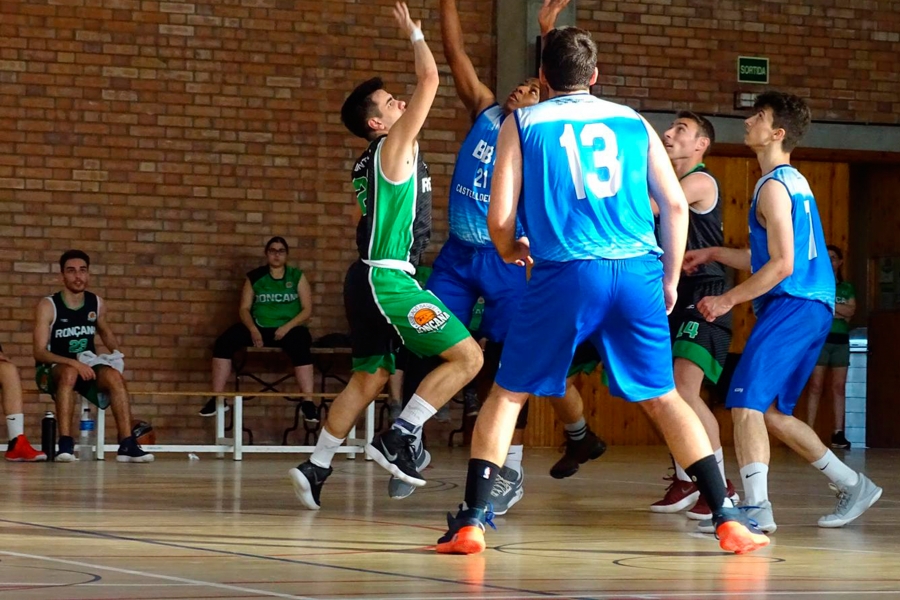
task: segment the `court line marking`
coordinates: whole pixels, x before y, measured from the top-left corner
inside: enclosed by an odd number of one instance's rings
[[[84,535],[111,540],[126,541],[228,556],[254,559],[359,573],[363,573],[414,580],[435,582],[453,585],[476,586],[485,590],[495,590],[551,598],[573,598],[571,594],[523,589],[515,587],[493,585],[483,582],[476,582],[402,573],[396,573],[358,567],[353,567],[262,555],[212,548],[206,548],[151,539],[143,539],[87,530],[4,519],[0,519],[1,522]],[[292,596],[283,597],[304,600],[317,600],[312,598]],[[78,565],[80,563],[59,559],[49,559]],[[9,553],[0,549],[0,554]],[[426,600],[434,600],[433,596]],[[419,548],[429,548],[429,545]]]
[[[142,571],[94,564],[81,561],[76,561],[4,550],[0,550],[0,554],[20,558],[39,560],[99,570],[103,570],[117,573],[159,579],[197,586],[204,586],[232,591],[248,593],[253,595],[288,599],[293,600],[316,600],[315,598],[304,596],[299,596],[276,592],[272,592],[250,588],[167,575],[151,573]]]

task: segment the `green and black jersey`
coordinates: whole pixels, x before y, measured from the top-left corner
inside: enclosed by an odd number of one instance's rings
[[[690,208],[689,213],[689,224],[687,250],[724,246],[724,236],[720,189],[716,178],[706,169],[705,164],[701,163],[679,179],[682,180],[689,176],[696,174],[702,174],[712,179],[716,186],[716,202],[712,207],[704,211],[700,211]],[[685,278],[725,278],[725,270],[722,264],[715,262],[699,266],[695,273]]]
[[[251,314],[254,321],[260,328],[274,328],[281,327],[299,314],[303,308],[299,296],[299,283],[303,275],[302,270],[286,265],[283,277],[279,279],[273,278],[268,266],[262,266],[246,274],[252,286],[254,294],[254,299],[251,309]]]
[[[54,354],[68,358],[76,359],[78,354],[86,351],[95,352],[95,339],[99,309],[99,299],[94,293],[84,291],[84,303],[80,307],[72,308],[67,306],[62,297],[62,293],[58,292],[49,297],[54,307],[54,318],[51,325],[50,338],[47,349]]]
[[[368,264],[404,270],[412,276],[428,243],[431,233],[432,199],[431,180],[427,166],[416,146],[415,156],[416,168],[405,181],[393,182],[384,175],[381,160],[381,151],[387,136],[381,136],[372,142],[355,164],[352,175],[352,181],[362,213],[357,229],[357,242],[360,258]]]

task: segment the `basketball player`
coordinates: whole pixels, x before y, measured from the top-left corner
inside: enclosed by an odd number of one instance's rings
[[[424,422],[476,375],[482,365],[482,351],[464,326],[433,293],[423,291],[412,276],[431,233],[431,181],[416,140],[437,92],[440,74],[418,23],[411,21],[406,3],[397,2],[393,15],[414,48],[417,85],[408,105],[384,91],[381,79],[372,79],[358,86],[343,104],[341,117],[349,131],[371,142],[354,166],[353,183],[362,212],[356,234],[360,259],[350,267],[345,282],[344,295],[352,342],[353,374],[346,388],[333,402],[311,458],[289,472],[298,497],[304,506],[317,511],[322,484],[332,472],[331,460],[362,411],[384,387],[395,368],[394,349],[401,343],[420,356],[439,356],[446,361],[426,376],[389,430],[375,436],[365,453],[402,482],[419,487],[426,483],[417,469],[416,456],[422,454],[421,432]]]
[[[728,498],[735,498],[734,486],[725,478],[723,453],[717,420],[700,395],[704,378],[715,384],[719,379],[725,364],[731,340],[731,312],[726,313],[709,324],[696,309],[696,303],[705,296],[723,294],[727,286],[725,268],[713,261],[689,275],[682,275],[679,281],[677,302],[669,318],[670,333],[673,341],[674,374],[677,391],[698,415],[710,440],[722,477],[726,481]],[[686,197],[689,207],[688,250],[722,245],[724,241],[722,214],[718,184],[702,162],[715,140],[714,126],[707,118],[689,111],[681,111],[664,134],[663,143]],[[699,520],[710,518],[710,510],[695,484],[691,481],[681,465],[675,462],[675,474],[664,498],[651,506],[652,512],[673,513],[688,508],[687,517]]]
[[[480,375],[490,380],[495,373],[506,335],[526,287],[526,273],[522,266],[504,263],[491,242],[487,226],[487,216],[496,145],[501,123],[516,109],[534,105],[540,101],[540,82],[536,79],[526,80],[510,93],[501,106],[493,93],[479,78],[465,49],[456,0],[441,0],[441,25],[444,50],[453,75],[457,93],[469,113],[473,124],[460,149],[452,179],[449,201],[449,236],[434,264],[434,269],[427,287],[443,301],[451,312],[464,320],[470,315],[479,297],[484,297],[485,305],[480,332],[488,341],[485,350],[485,371]],[[553,467],[554,476],[575,474],[579,464],[598,457],[605,451],[605,445],[587,426],[582,415],[582,400],[576,388],[569,385],[565,397],[554,399],[553,405],[569,433],[563,468]],[[503,515],[523,496],[523,440],[528,411],[526,405],[519,415],[511,445],[492,495],[494,514]],[[559,13],[570,0],[544,0],[539,17],[543,34],[552,29]],[[584,370],[584,365],[575,365],[572,371]],[[521,237],[525,234],[519,226],[516,236]]]
[[[111,353],[119,352],[119,343],[106,318],[106,306],[101,298],[88,290],[90,257],[82,250],[69,250],[62,255],[59,261],[64,289],[50,296],[41,299],[37,306],[33,342],[33,355],[37,365],[36,376],[38,388],[53,397],[57,405],[59,433],[57,462],[72,462],[76,460],[72,432],[75,392],[102,410],[111,407],[118,431],[119,447],[117,455],[117,462],[146,463],[154,461],[154,456],[142,450],[133,434],[133,421],[128,393],[121,371],[107,364],[89,365],[79,360],[81,353],[96,353],[95,338],[97,333]]]
[[[545,38],[540,79],[550,89],[550,99],[536,106],[517,110],[501,127],[488,221],[491,235],[500,255],[508,262],[536,260],[515,324],[509,331],[495,385],[475,424],[464,503],[437,545],[437,552],[472,554],[485,549],[484,524],[489,517],[490,490],[507,449],[517,415],[528,395],[563,396],[566,373],[577,344],[589,339],[600,352],[614,395],[639,403],[666,438],[672,452],[708,498],[722,549],[742,553],[767,545],[769,541],[736,508],[725,507],[725,485],[700,420],[675,390],[666,313],[674,307],[688,225],[687,203],[658,136],[634,110],[593,97],[588,91],[597,78],[597,49],[589,33],[576,27],[552,30]],[[660,204],[663,255],[657,245],[648,191]],[[530,238],[515,239],[517,211]]]
[[[5,355],[0,346],[0,393],[3,401],[2,405],[5,412],[9,439],[5,459],[11,462],[37,462],[46,461],[47,457],[45,453],[35,450],[24,435],[24,420],[21,381],[17,367]]]
[[[745,143],[756,153],[763,175],[757,183],[749,212],[750,249],[708,248],[689,252],[684,267],[689,273],[714,261],[754,273],[749,279],[723,294],[704,297],[696,307],[711,323],[740,303],[752,301],[758,318],[733,376],[725,406],[731,410],[735,429],[735,447],[745,492],[745,509],[764,532],[777,530],[766,484],[770,458],[769,431],[827,476],[838,491],[839,499],[834,512],[818,520],[820,527],[841,527],[857,518],[879,499],[883,491],[864,475],[853,471],[833,454],[806,423],[792,416],[796,403],[816,363],[832,323],[835,294],[835,281],[815,200],[806,179],[790,163],[790,154],[805,134],[810,122],[810,109],[799,97],[774,91],[758,95],[752,116],[745,121]],[[701,530],[709,530],[709,523],[701,521]]]

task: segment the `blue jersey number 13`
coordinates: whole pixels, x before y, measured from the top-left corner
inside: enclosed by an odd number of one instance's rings
[[[577,138],[572,124],[565,124],[563,135],[559,137],[560,144],[566,151],[570,170],[578,199],[587,199],[586,188],[598,199],[616,196],[621,184],[621,166],[618,160],[618,150],[616,137],[613,131],[603,123],[588,123],[582,129]],[[583,168],[581,158],[581,149],[591,150],[592,162],[586,174]],[[603,148],[597,149],[597,141],[602,141]]]

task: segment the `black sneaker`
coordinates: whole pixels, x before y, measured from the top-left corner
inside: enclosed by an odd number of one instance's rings
[[[448,531],[439,538],[435,548],[438,553],[447,554],[474,554],[482,552],[486,547],[484,539],[485,524],[496,530],[492,519],[494,515],[490,507],[486,509],[468,508],[463,504],[459,506],[459,510],[455,518],[451,513],[447,514]]]
[[[133,436],[121,440],[116,459],[117,462],[130,463],[149,463],[154,461],[154,455],[146,452],[142,449]]]
[[[306,508],[313,510],[320,510],[320,496],[322,485],[334,470],[330,467],[326,469],[318,466],[308,461],[307,461],[288,471],[297,497]]]
[[[55,461],[64,463],[77,461],[74,448],[75,447],[74,440],[71,436],[61,436],[58,441],[58,451],[55,457]]]
[[[300,405],[300,408],[306,422],[311,423],[319,423],[319,411],[317,406],[313,401],[303,400]]]
[[[414,435],[403,433],[395,428],[391,428],[385,432],[376,434],[371,443],[366,445],[365,451],[367,455],[395,477],[415,487],[423,487],[426,483],[416,468],[414,444],[416,439]]]
[[[584,437],[580,440],[575,441],[570,439],[566,439],[564,456],[551,468],[550,474],[553,478],[562,479],[572,476],[578,471],[580,465],[600,457],[606,451],[606,444],[595,433],[588,429]]]
[[[846,438],[843,430],[835,432],[832,436],[831,441],[831,447],[835,449],[851,449],[851,444]]]
[[[198,414],[202,417],[212,417],[216,415],[216,397],[210,397],[206,404],[201,408]],[[224,413],[231,409],[226,402],[224,409]]]

